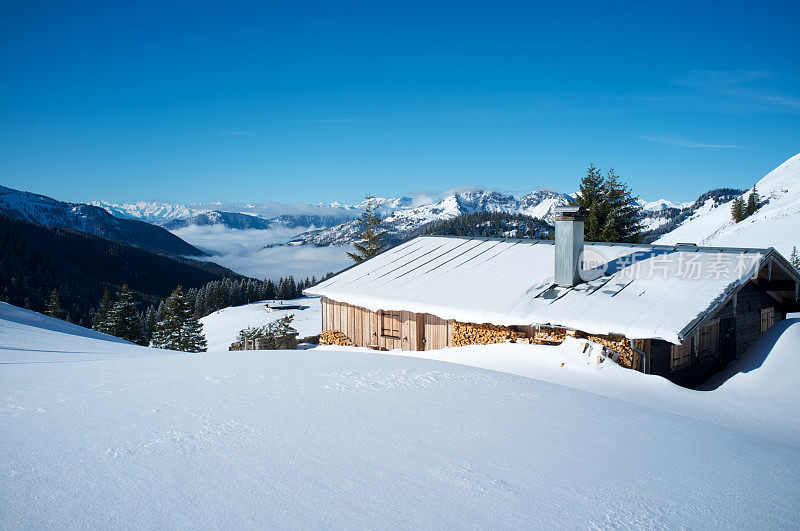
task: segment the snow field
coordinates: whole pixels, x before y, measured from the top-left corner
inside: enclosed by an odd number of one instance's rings
[[[657,380],[597,360],[578,340],[558,348],[505,345],[442,350],[438,355],[459,357],[461,364],[353,349],[318,348],[306,351],[246,351],[197,354],[172,353],[111,341],[67,327],[45,317],[32,324],[27,311],[5,306],[0,314],[0,522],[3,528],[56,527],[153,527],[242,528],[287,527],[608,527],[794,528],[800,516],[800,440],[699,420],[703,407],[686,402],[680,415],[654,407],[667,396],[656,391],[649,405],[637,402],[647,395],[632,385],[615,398],[576,388],[581,381],[612,389],[627,378]],[[796,348],[800,323],[793,322],[765,337],[759,348],[781,351],[741,377],[756,378],[761,368],[797,368]],[[504,371],[531,371],[526,377],[469,366],[488,363],[496,356]],[[739,400],[766,401],[765,395],[739,384]],[[692,392],[714,402],[727,384],[712,392]],[[37,351],[19,355],[35,334]],[[787,421],[798,424],[796,400]],[[532,363],[525,354],[543,354]],[[560,384],[545,381],[561,374]]]
[[[267,300],[240,306],[224,308],[200,319],[208,344],[208,351],[227,351],[231,343],[235,341],[239,331],[246,328],[260,327],[290,314],[294,315],[292,326],[298,330],[299,338],[315,335],[321,333],[321,308],[320,299],[316,297],[306,297],[288,301],[274,301],[309,306],[301,310],[268,310],[266,306]]]

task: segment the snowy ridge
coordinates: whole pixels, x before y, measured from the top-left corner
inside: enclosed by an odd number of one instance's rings
[[[738,223],[734,223],[731,217],[731,201],[719,204],[710,199],[689,218],[672,231],[658,239],[655,243],[664,244],[672,244],[680,242],[692,242],[702,245],[733,246],[738,247],[774,247],[786,257],[790,255],[792,248],[800,243],[798,236],[800,232],[800,153],[784,162],[756,183],[757,190],[765,204],[753,215]],[[745,201],[750,192],[741,195]]]
[[[655,212],[671,209],[676,209],[680,210],[691,206],[693,202],[676,202],[664,199],[659,199],[659,200],[648,202],[641,200],[638,202],[644,211]]]
[[[133,203],[114,203],[106,201],[91,201],[88,204],[102,208],[111,214],[119,218],[136,219],[151,223],[162,224],[168,221],[177,219],[186,218],[198,213],[200,210],[187,207],[186,205],[178,203],[170,203],[154,201],[140,201]]]
[[[142,221],[115,217],[102,208],[87,204],[62,202],[46,196],[12,189],[0,185],[0,213],[13,218],[50,227],[72,229],[108,239],[125,243],[153,251],[171,254],[198,256],[204,253],[163,228]]]
[[[449,220],[461,215],[479,212],[518,214],[524,214],[552,222],[554,208],[569,202],[569,196],[557,192],[546,190],[535,191],[518,198],[512,195],[479,187],[464,187],[449,194],[439,201],[416,207],[397,209],[387,215],[383,214],[382,229],[387,231],[387,239],[391,241],[400,241],[416,230],[431,222]],[[310,244],[320,246],[339,246],[352,244],[359,229],[359,223],[355,220],[326,229],[310,231],[299,235],[288,243],[292,245]]]

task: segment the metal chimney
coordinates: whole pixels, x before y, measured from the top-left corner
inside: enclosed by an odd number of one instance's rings
[[[569,287],[575,286],[581,282],[582,262],[582,256],[584,248],[584,209],[579,206],[562,206],[555,209],[555,283],[560,286]]]

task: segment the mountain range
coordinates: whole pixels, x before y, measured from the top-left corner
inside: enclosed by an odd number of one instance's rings
[[[309,245],[317,247],[344,246],[355,242],[359,224],[357,219],[367,206],[367,201],[351,204],[335,202],[314,204],[246,203],[182,203],[153,201],[122,203],[97,201],[87,204],[61,202],[44,196],[0,187],[0,214],[53,227],[70,228],[155,251],[174,255],[199,256],[203,251],[181,239],[178,235],[194,241],[186,230],[194,228],[234,231],[250,230],[257,242],[259,232],[283,228],[284,239],[264,238],[262,247]],[[749,228],[753,223],[774,225],[776,232],[786,232],[777,220],[795,219],[800,199],[793,194],[800,188],[799,161],[795,155],[756,184],[767,207],[743,223],[735,224],[730,220],[730,202],[747,191],[723,188],[706,192],[693,202],[682,203],[661,199],[652,202],[640,201],[643,228],[647,231],[646,240],[662,243],[693,241],[697,243],[736,242],[743,238],[757,246],[760,231]],[[393,243],[419,232],[427,225],[453,219],[464,214],[493,213],[528,216],[552,223],[554,207],[570,202],[571,195],[547,189],[539,189],[520,196],[476,186],[454,189],[441,195],[438,199],[425,201],[407,196],[372,199],[388,239]],[[206,239],[201,247],[215,253]]]
[[[72,229],[114,241],[125,243],[147,250],[171,255],[190,256],[201,256],[205,253],[161,227],[142,221],[116,217],[102,208],[87,204],[62,202],[49,197],[0,186],[0,213],[12,218],[49,227]]]
[[[367,200],[353,204],[334,202],[316,204],[240,203],[194,203],[186,204],[152,201],[148,202],[118,203],[95,201],[90,204],[103,208],[113,215],[131,219],[147,220],[175,232],[190,227],[206,227],[217,226],[235,230],[249,229],[266,230],[280,228],[301,230],[283,245],[339,246],[353,243],[358,227],[357,217],[367,208]],[[570,195],[547,189],[539,189],[518,197],[511,194],[476,186],[458,188],[445,193],[440,199],[420,204],[419,200],[406,196],[391,198],[375,197],[371,203],[383,220],[383,227],[390,242],[399,241],[429,223],[452,219],[460,215],[483,212],[492,213],[520,214],[552,222],[554,208],[570,201]],[[644,226],[648,231],[666,225],[691,203],[680,203],[662,199],[652,202],[640,201]],[[273,215],[281,210],[283,214]]]

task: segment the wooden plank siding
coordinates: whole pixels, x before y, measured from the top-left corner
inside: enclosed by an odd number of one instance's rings
[[[400,349],[409,351],[438,349],[452,345],[453,321],[440,318],[432,315],[406,311],[386,310],[389,314],[385,318],[393,320],[386,324],[389,330],[399,330],[399,338],[381,334],[384,326],[382,311],[375,312],[322,297],[322,330],[337,330],[343,333],[357,346],[377,348],[387,350]],[[399,314],[399,319],[395,317],[390,314]]]

